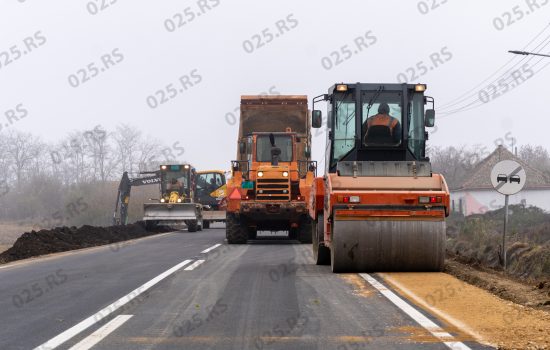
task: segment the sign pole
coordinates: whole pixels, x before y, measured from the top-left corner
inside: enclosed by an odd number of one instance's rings
[[[504,225],[504,229],[502,243],[503,268],[505,272],[507,268],[507,261],[506,242],[506,238],[508,222],[508,213],[509,199],[509,195],[505,195],[505,212]]]
[[[501,254],[503,270],[506,274],[507,266],[506,238],[508,226],[509,210],[509,196],[517,193],[521,191],[525,185],[527,180],[526,172],[518,162],[511,160],[503,160],[496,164],[491,171],[491,182],[496,191],[506,196],[505,197],[505,212]]]

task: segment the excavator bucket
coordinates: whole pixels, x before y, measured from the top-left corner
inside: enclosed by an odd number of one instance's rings
[[[176,222],[191,221],[195,220],[200,221],[201,217],[200,211],[196,204],[192,203],[144,203],[144,221],[171,222]]]
[[[400,220],[374,221],[334,220],[331,256],[331,263],[333,272],[374,272],[397,271],[442,271],[445,253],[445,221]]]

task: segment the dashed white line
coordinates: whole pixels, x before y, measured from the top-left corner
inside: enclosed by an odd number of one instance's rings
[[[455,350],[471,350],[469,347],[461,342],[453,341],[453,336],[445,331],[398,296],[371,276],[369,274],[361,273],[359,275],[375,288],[383,295],[415,321],[430,332],[435,337],[441,340],[448,348]]]
[[[186,271],[191,271],[198,267],[200,265],[206,261],[204,260],[198,260],[184,269]]]
[[[119,315],[112,320],[84,339],[69,349],[70,350],[88,350],[98,343],[130,319],[134,315]]]
[[[104,308],[95,314],[90,316],[79,323],[39,346],[34,349],[37,350],[49,350],[54,349],[106,317],[138,296],[170,275],[192,262],[194,260],[185,260],[178,264],[139,287],[125,296]]]
[[[220,246],[222,245],[220,244],[215,244],[215,245],[208,248],[202,251],[201,254],[205,254],[219,247]]]

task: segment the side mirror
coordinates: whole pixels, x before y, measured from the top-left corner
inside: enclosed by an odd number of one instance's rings
[[[425,126],[428,127],[434,127],[435,125],[435,110],[433,109],[429,109],[425,111]]]
[[[312,127],[315,128],[320,128],[322,125],[322,112],[319,110],[314,110],[312,113]]]
[[[239,151],[241,155],[245,154],[246,152],[246,143],[243,141],[239,143]]]

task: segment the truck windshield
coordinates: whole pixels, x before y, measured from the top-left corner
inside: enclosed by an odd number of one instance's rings
[[[161,185],[162,187],[162,192],[166,192],[177,191],[181,193],[188,187],[188,183],[186,174],[179,172],[173,172],[169,171],[162,174],[163,181]]]
[[[203,173],[198,176],[196,184],[197,192],[205,192],[209,193],[213,192],[223,185],[224,183],[222,175],[218,173],[213,172],[211,173]]]
[[[292,137],[288,135],[275,135],[274,138],[275,142],[275,146],[281,149],[281,153],[279,157],[279,162],[291,162],[293,157]],[[269,135],[261,135],[257,137],[256,152],[256,162],[272,162],[271,153],[272,146],[270,140]]]

